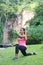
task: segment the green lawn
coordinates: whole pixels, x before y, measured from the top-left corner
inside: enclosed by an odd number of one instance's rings
[[[20,52],[19,55],[19,59],[17,60],[12,60],[12,59],[14,56],[14,47],[7,48],[2,50],[0,48],[0,65],[43,65],[43,44],[38,44],[40,45],[29,45],[27,49],[27,52],[35,52],[33,51],[37,52],[37,55],[30,56],[24,57]]]

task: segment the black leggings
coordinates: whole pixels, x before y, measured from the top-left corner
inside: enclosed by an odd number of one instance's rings
[[[17,55],[19,53],[19,49],[23,55],[26,56],[32,55],[32,53],[26,53],[26,49],[28,49],[24,46],[21,46],[17,44],[16,43],[15,52]]]

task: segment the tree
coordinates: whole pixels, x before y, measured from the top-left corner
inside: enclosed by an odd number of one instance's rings
[[[17,14],[18,12],[21,16],[21,23],[22,21],[22,15],[23,9],[28,8],[28,5],[32,2],[34,1],[32,0],[0,0],[0,22],[3,23],[2,25],[2,29],[1,27],[0,29],[4,30],[3,29],[4,24],[3,26],[4,23],[5,25],[5,21],[6,23],[9,17],[11,18],[15,18],[15,21],[17,17],[18,19],[18,14]],[[1,24],[0,23],[0,25],[1,25]],[[1,32],[0,31],[0,33],[1,33]],[[1,39],[2,39],[2,38],[1,37]]]
[[[35,8],[36,15],[39,16],[43,16],[43,2],[39,2],[39,6],[38,4],[37,8]]]

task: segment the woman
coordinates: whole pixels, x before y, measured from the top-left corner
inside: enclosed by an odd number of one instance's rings
[[[19,49],[24,56],[35,55],[37,53],[26,53],[26,49],[27,49],[26,43],[27,37],[26,32],[24,28],[23,27],[20,31],[20,34],[18,36],[18,44],[16,44],[15,51],[15,57],[12,59],[14,60],[18,59],[18,55],[19,51]]]

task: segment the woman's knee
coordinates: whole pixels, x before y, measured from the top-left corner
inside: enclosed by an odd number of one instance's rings
[[[18,54],[19,50],[19,46],[20,45],[16,44],[15,51],[16,54]]]
[[[18,47],[20,45],[16,44],[15,46]]]

